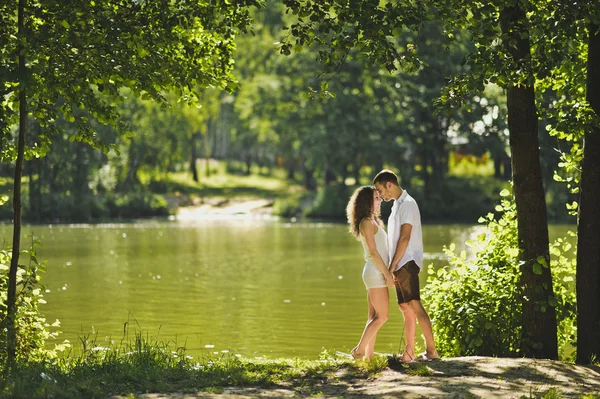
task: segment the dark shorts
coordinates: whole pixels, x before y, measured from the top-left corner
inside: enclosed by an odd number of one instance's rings
[[[420,300],[420,293],[419,280],[418,276],[420,269],[414,261],[410,261],[393,273],[395,277],[395,286],[398,302],[398,304],[407,303],[413,300]]]

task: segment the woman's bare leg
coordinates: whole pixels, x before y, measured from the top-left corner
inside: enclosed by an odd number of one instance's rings
[[[365,348],[365,352],[364,356],[367,358],[372,359],[374,356],[374,348],[376,340],[376,335],[368,342],[367,343]],[[368,313],[367,325],[376,315],[375,308],[371,302],[370,295],[368,295],[368,300],[369,314]]]
[[[373,357],[373,352],[376,336],[378,331],[388,319],[389,301],[389,295],[387,287],[369,289],[368,297],[369,307],[369,317],[358,345],[351,351],[354,358],[360,358],[364,356],[371,358]]]

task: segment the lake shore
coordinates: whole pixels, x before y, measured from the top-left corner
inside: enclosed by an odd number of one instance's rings
[[[600,398],[600,366],[581,366],[558,361],[517,358],[458,357],[423,363],[414,363],[408,366],[397,364],[392,364],[376,375],[370,378],[362,378],[346,373],[344,368],[324,374],[320,378],[309,383],[303,380],[285,382],[269,387],[226,387],[193,393],[149,393],[135,396],[136,398],[153,399],[188,399],[207,398],[222,399],[226,398],[237,399],[260,397],[269,398],[419,398],[495,398],[499,399],[518,398]],[[115,396],[114,399],[124,399],[132,396]]]
[[[264,199],[252,197],[237,197],[233,198],[219,197],[210,197],[208,198],[197,198],[191,205],[185,206],[181,206],[177,208],[176,218],[182,220],[189,220],[198,219],[210,215],[248,215],[252,214],[267,215],[271,215],[273,208],[273,199]]]

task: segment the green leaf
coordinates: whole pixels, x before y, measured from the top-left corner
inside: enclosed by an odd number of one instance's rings
[[[510,191],[506,189],[504,189],[500,192],[500,196],[505,197],[509,196],[510,195]]]
[[[536,262],[542,266],[547,268],[548,266],[545,256],[538,256],[538,259],[537,257]]]
[[[70,24],[65,20],[61,20],[61,25],[66,29],[70,29]]]
[[[537,263],[533,263],[533,270],[534,274],[539,275],[543,274],[542,273],[542,267],[539,263],[535,262]]]

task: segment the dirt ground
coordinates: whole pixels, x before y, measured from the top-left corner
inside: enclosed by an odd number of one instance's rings
[[[416,367],[407,368],[401,365],[386,369],[372,379],[344,378],[344,372],[340,371],[337,375],[325,377],[321,381],[310,386],[291,383],[270,388],[236,387],[228,387],[219,393],[200,392],[193,394],[146,394],[137,397],[147,399],[196,399],[200,398],[223,399],[268,398],[446,398],[535,398],[553,388],[557,390],[558,395],[551,398],[580,398],[584,395],[594,394],[600,396],[600,367],[588,366],[581,366],[548,360],[477,357],[458,357],[424,363],[428,369],[427,375],[412,375],[411,370],[416,371]]]

